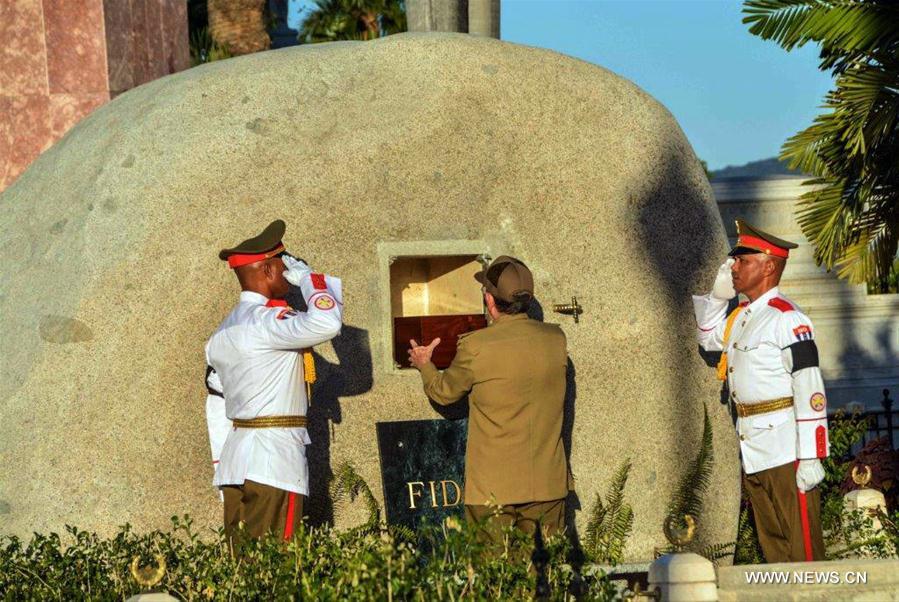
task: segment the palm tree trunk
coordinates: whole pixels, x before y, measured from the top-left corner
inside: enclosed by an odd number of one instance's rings
[[[215,41],[220,45],[227,47],[231,54],[236,55],[247,54],[267,49],[270,45],[270,40],[263,21],[263,9],[266,0],[208,0],[207,7],[210,33]]]

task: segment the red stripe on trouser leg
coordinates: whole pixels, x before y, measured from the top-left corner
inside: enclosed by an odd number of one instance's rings
[[[284,533],[284,539],[287,540],[292,537],[294,528],[294,520],[296,501],[297,494],[291,491],[288,496],[288,503]]]
[[[811,537],[810,527],[808,515],[808,511],[807,498],[805,493],[797,488],[800,515],[806,561],[814,561],[813,557]],[[798,470],[798,460],[794,463]]]

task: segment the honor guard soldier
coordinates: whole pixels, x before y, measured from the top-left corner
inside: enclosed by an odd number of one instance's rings
[[[232,538],[242,521],[249,536],[258,537],[270,531],[289,539],[303,517],[303,500],[309,491],[305,446],[311,442],[305,427],[308,400],[309,362],[303,362],[303,351],[338,336],[342,323],[341,280],[314,272],[303,262],[286,254],[282,240],[286,223],[277,219],[258,235],[218,254],[233,269],[241,287],[240,300],[206,344],[207,378],[207,418],[215,472],[213,484],[223,491],[225,532]],[[292,283],[300,289],[308,308],[306,312],[296,312],[283,301]]]
[[[489,327],[459,335],[456,355],[448,368],[441,373],[430,360],[439,338],[424,347],[411,340],[410,361],[420,372],[425,394],[438,405],[452,404],[468,394],[470,408],[465,466],[464,502],[466,519],[480,526],[482,538],[496,545],[502,542],[502,528],[510,524],[531,534],[539,524],[549,535],[563,528],[569,481],[562,429],[566,389],[567,347],[565,334],[559,326],[530,319],[527,312],[533,297],[533,277],[527,266],[516,258],[501,256],[474,277],[482,284],[484,300],[491,320]]]
[[[780,293],[778,285],[790,251],[798,245],[779,239],[737,219],[738,241],[718,273],[711,294],[693,297],[700,346],[707,351],[722,351],[718,372],[719,379],[726,381],[735,413],[744,476],[742,481],[751,501],[759,542],[768,563],[820,560],[825,559],[820,513],[820,491],[816,486],[825,478],[821,459],[827,457],[829,448],[825,390],[820,370],[812,322],[796,305]],[[748,297],[728,315],[728,302],[739,293]]]

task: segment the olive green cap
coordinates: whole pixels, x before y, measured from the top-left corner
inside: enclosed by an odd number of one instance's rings
[[[486,291],[498,299],[508,302],[513,302],[516,295],[526,293],[533,297],[534,285],[532,273],[524,263],[514,257],[506,256],[500,256],[491,262],[487,268],[474,275],[475,279],[483,285]]]
[[[272,222],[258,235],[243,241],[234,247],[223,249],[219,252],[219,258],[228,262],[230,267],[234,268],[272,257],[285,250],[282,241],[283,236],[286,230],[286,223],[279,219]]]
[[[778,238],[759,229],[737,218],[736,223],[738,238],[736,244],[729,254],[731,256],[748,254],[763,253],[785,258],[789,257],[789,250],[797,248],[798,244]]]

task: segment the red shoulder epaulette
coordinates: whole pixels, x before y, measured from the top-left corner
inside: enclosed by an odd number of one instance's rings
[[[775,297],[768,301],[768,305],[773,307],[783,312],[795,311],[795,307],[789,302],[784,299],[777,297]]]

